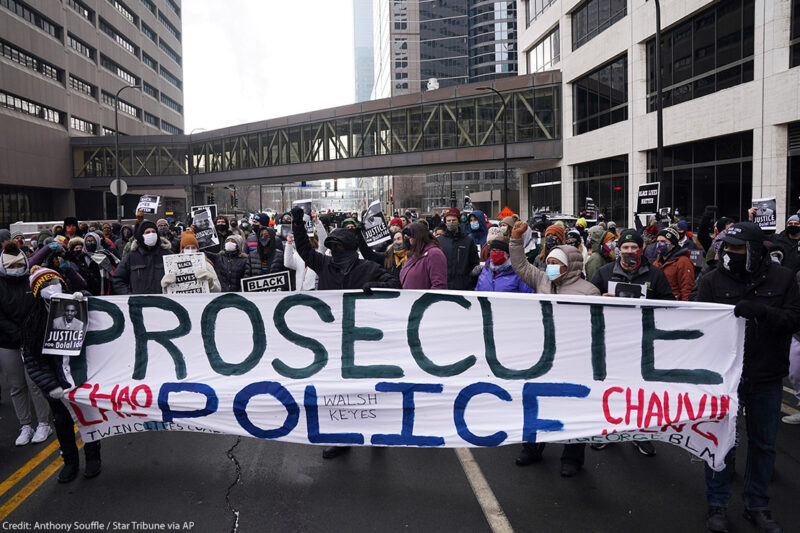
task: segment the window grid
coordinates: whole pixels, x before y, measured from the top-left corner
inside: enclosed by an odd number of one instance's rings
[[[67,44],[73,49],[82,55],[94,61],[96,53],[94,49],[76,38],[71,34],[68,33]]]
[[[121,99],[118,99],[117,106],[119,111],[127,114],[136,118],[140,118],[140,109],[137,107]],[[113,108],[115,99],[114,95],[104,91],[102,93],[102,102],[112,107]]]
[[[162,77],[163,77],[169,82],[179,89],[182,89],[182,85],[181,81],[161,65],[159,68],[159,71]]]
[[[790,50],[790,68],[800,66],[800,0],[792,0],[791,11]]]
[[[175,134],[181,134],[182,132],[180,129],[173,125],[163,120],[161,122],[161,126],[162,130],[168,132],[166,133]]]
[[[145,111],[144,114],[144,118],[145,122],[155,126],[158,127],[160,126],[160,121],[158,117],[149,113]]]
[[[155,15],[156,13],[156,8],[152,1],[150,0],[140,0],[141,2],[149,11]]]
[[[18,97],[0,90],[0,107],[10,109],[54,123],[59,124],[63,124],[64,113],[57,110],[37,103],[29,100]]]
[[[19,16],[57,39],[61,40],[62,28],[25,4],[16,0],[0,0],[0,6],[5,7]]]
[[[167,0],[168,5],[179,18],[180,18],[181,14],[181,10],[173,0]]]
[[[535,73],[554,68],[560,62],[560,35],[559,28],[557,27],[538,42],[532,49],[527,52],[527,61],[528,73]]]
[[[97,125],[83,119],[74,116],[70,116],[70,128],[79,131],[92,135],[96,135],[97,129]]]
[[[158,100],[159,96],[159,91],[154,87],[146,82],[143,81],[142,88],[143,92],[148,95]]]
[[[144,23],[142,23],[141,26],[141,30],[144,35],[154,42],[157,42],[157,34],[148,26]]]
[[[94,18],[94,12],[78,0],[66,0],[67,5],[73,9],[76,12],[88,20],[88,21],[93,22]]]
[[[0,55],[42,75],[43,76],[59,82],[63,80],[64,71],[20,49],[15,47],[4,41],[0,41]]]
[[[70,74],[69,79],[69,83],[71,88],[75,91],[89,96],[96,99],[97,90],[95,86],[84,81]]]
[[[158,64],[154,59],[144,52],[142,52],[142,60],[145,65],[157,72],[158,72]]]
[[[117,10],[120,14],[130,22],[138,27],[138,17],[126,6],[121,2],[117,0],[108,0]]]
[[[102,66],[116,75],[127,82],[132,85],[138,84],[138,78],[134,75],[121,67],[109,58],[101,54],[101,62]]]
[[[137,46],[123,37],[122,34],[106,21],[102,18],[100,18],[100,29],[110,37],[114,41],[124,49],[138,58],[139,50]]]
[[[102,135],[105,136],[113,136],[115,133],[116,132],[112,129],[105,126],[103,126],[102,129]]]
[[[160,48],[174,61],[179,65],[183,64],[182,63],[182,58],[161,39],[159,39],[158,42]]]
[[[182,114],[182,106],[177,102],[168,97],[162,93],[161,96],[161,102],[172,109],[181,114]]]
[[[627,55],[625,55],[576,80],[573,84],[574,106],[573,134],[578,135],[604,127],[628,119]]]
[[[574,165],[574,192],[575,212],[579,212],[583,208],[587,197],[592,198],[597,208],[598,213],[602,213],[606,220],[628,221],[628,161],[627,154],[606,159],[596,160]]]
[[[158,16],[159,21],[164,25],[171,34],[179,41],[181,41],[181,35],[179,31],[175,28],[163,14],[160,10]]]
[[[627,15],[627,0],[588,0],[572,13],[572,36],[573,50],[581,47]]]
[[[526,0],[526,13],[527,27],[546,10],[550,6],[557,0]]]

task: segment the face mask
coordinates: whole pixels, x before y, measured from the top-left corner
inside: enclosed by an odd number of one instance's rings
[[[227,230],[227,225],[226,225],[218,224],[220,225],[216,225],[216,228],[219,233],[225,233]]]
[[[259,242],[263,247],[267,247],[270,244],[271,240],[269,237],[265,237],[263,238],[259,238]]]
[[[334,248],[331,249],[332,257],[332,261],[337,268],[345,275],[349,273],[350,269],[357,259],[357,252],[353,250],[341,250]]]
[[[148,233],[144,235],[143,236],[143,241],[145,245],[146,246],[151,247],[155,245],[157,243],[158,239],[158,235],[155,233]]]
[[[669,249],[669,243],[661,242],[657,242],[655,246],[656,248],[656,252],[661,255],[663,255],[667,253]]]
[[[34,240],[31,240],[31,246],[32,248],[36,248],[38,244],[38,241]]]
[[[183,253],[186,254],[191,254],[196,253],[198,252],[197,248],[187,246],[183,249]]]
[[[62,289],[60,283],[56,285],[49,285],[41,289],[39,293],[44,300],[50,300],[53,295],[60,294],[62,293]]]
[[[471,222],[470,224],[470,228],[473,230],[477,230],[479,227],[479,223],[477,222]]]
[[[96,242],[92,239],[93,240],[89,240],[85,241],[84,246],[87,252],[92,253],[97,250],[96,249]]]
[[[566,244],[577,248],[579,245],[577,240],[568,240],[567,239]]]
[[[634,270],[638,266],[639,262],[639,257],[640,253],[638,251],[635,253],[623,253],[620,260],[622,265],[628,269]]]
[[[787,234],[794,236],[800,234],[800,226],[787,226],[786,229]]]
[[[549,249],[554,248],[554,247],[559,245],[559,242],[557,237],[550,235],[546,237],[545,242],[545,247]]]
[[[397,251],[401,251],[405,249],[406,247],[404,242],[397,242],[393,243],[393,250]]]
[[[490,258],[492,263],[496,265],[501,265],[507,260],[503,251],[495,250],[490,253]]]
[[[723,251],[722,254],[722,260],[723,268],[733,273],[740,274],[744,274],[746,271],[746,254],[740,254]]]
[[[561,276],[561,266],[554,264],[548,264],[546,267],[546,274],[551,281],[556,279]]]
[[[237,248],[237,244],[234,242],[226,242],[225,245],[225,251],[228,252],[233,252],[238,249]]]
[[[167,236],[169,233],[169,228],[166,226],[160,226],[162,227],[158,227],[157,231],[160,236]]]
[[[457,222],[449,222],[445,224],[448,231],[453,233],[457,231],[459,227],[459,223]]]
[[[26,269],[24,267],[21,267],[17,268],[10,268],[6,269],[6,273],[8,276],[12,276],[17,277],[24,275]]]

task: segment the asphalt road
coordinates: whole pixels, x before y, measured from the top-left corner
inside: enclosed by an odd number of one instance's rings
[[[352,448],[351,452],[332,460],[322,460],[319,447],[224,436],[178,433],[153,433],[112,437],[102,442],[103,472],[98,478],[59,485],[54,478],[61,464],[54,437],[42,444],[14,447],[18,426],[4,385],[0,407],[0,531],[151,531],[240,532],[467,531],[471,532],[530,531],[535,532],[704,531],[705,504],[702,465],[677,447],[657,443],[658,456],[645,458],[630,444],[612,445],[601,451],[587,450],[585,469],[573,479],[559,477],[561,445],[548,445],[541,464],[520,468],[514,462],[519,446],[470,450],[479,469],[466,469],[453,449]],[[800,426],[780,425],[776,471],[771,489],[773,514],[788,531],[800,531]],[[745,445],[739,450],[733,502],[728,512],[734,532],[756,531],[741,515]],[[795,405],[787,393],[784,404]]]

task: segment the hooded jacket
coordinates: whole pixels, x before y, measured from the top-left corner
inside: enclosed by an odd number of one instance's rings
[[[546,294],[564,294],[598,296],[600,292],[596,287],[581,277],[583,270],[583,256],[575,247],[568,245],[560,245],[556,247],[565,253],[567,257],[567,270],[558,283],[553,283],[543,271],[528,262],[524,254],[523,239],[512,239],[510,241],[510,260],[513,269],[522,281],[539,293]]]
[[[603,230],[591,231],[590,244],[592,252],[585,264],[585,272],[587,280],[593,280],[595,275],[600,268],[611,262],[604,257],[601,252],[603,244],[603,239],[607,232]]]
[[[249,258],[247,254],[243,253],[243,242],[241,237],[232,233],[227,238],[233,238],[237,245],[237,249],[234,252],[230,253],[224,251],[224,240],[221,244],[223,250],[220,254],[206,252],[207,259],[212,263],[220,284],[221,292],[239,292],[241,289],[240,281],[245,275],[249,262]]]
[[[434,243],[430,243],[425,247],[420,256],[414,257],[408,256],[400,271],[399,278],[403,289],[433,290],[447,290],[447,260],[440,247]]]
[[[473,286],[473,281],[470,275],[474,267],[479,264],[478,250],[471,237],[460,232],[453,232],[448,231],[437,237],[447,261],[447,288],[451,290],[471,290]]]
[[[657,256],[656,262],[652,264],[662,270],[668,281],[675,299],[681,301],[688,301],[695,283],[695,269],[690,257],[690,249],[675,246],[665,257]]]
[[[477,230],[471,230],[469,218],[467,222],[468,234],[479,248],[482,248],[486,242],[488,234],[488,229],[485,215],[481,210],[476,210],[469,213],[470,216],[476,216],[479,226]]]
[[[762,261],[758,270],[746,281],[738,279],[724,268],[718,267],[699,278],[696,294],[696,301],[734,305],[744,300],[756,301],[766,306],[767,318],[747,320],[745,329],[744,362],[740,388],[747,390],[752,386],[764,383],[779,382],[789,371],[789,349],[792,333],[800,329],[800,293],[794,273],[789,269],[772,263],[768,254]]]
[[[599,289],[601,295],[609,292],[608,285],[610,281],[647,286],[647,299],[666,300],[675,300],[670,285],[662,271],[650,264],[646,257],[642,253],[639,266],[634,272],[628,272],[621,267],[619,256],[615,262],[607,264],[598,270],[591,282]]]
[[[156,228],[152,222],[144,221],[138,228],[130,248],[130,252],[124,256],[114,272],[112,279],[112,284],[115,294],[162,294],[161,280],[164,276],[163,256],[172,254],[171,244],[166,238],[160,237],[152,250],[147,249],[143,241],[143,233],[148,227]]]
[[[0,333],[0,348],[18,350],[22,344],[22,328],[25,318],[29,313],[34,301],[28,281],[29,265],[27,258],[25,260],[25,273],[20,276],[11,276],[7,274],[2,262],[3,252],[0,252]]]
[[[785,230],[780,233],[772,235],[770,240],[781,248],[784,258],[782,264],[785,267],[790,269],[795,272],[800,272],[800,240],[792,239],[790,238]]]

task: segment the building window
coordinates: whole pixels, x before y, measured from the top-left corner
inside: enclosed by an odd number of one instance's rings
[[[787,162],[788,166],[787,181],[787,212],[789,215],[797,213],[800,209],[800,122],[796,122],[788,124],[788,153]]]
[[[180,19],[181,14],[181,10],[173,0],[167,0],[167,4]]]
[[[170,134],[175,134],[175,135],[183,133],[182,132],[182,130],[165,121],[161,120],[161,126],[162,130]]]
[[[70,128],[74,130],[78,131],[92,135],[96,135],[97,129],[97,125],[85,120],[79,118],[71,115],[70,120]]]
[[[158,72],[158,64],[154,59],[144,52],[142,52],[142,60],[144,64],[153,70],[157,72]]]
[[[179,31],[175,28],[163,14],[160,10],[158,13],[158,19],[175,38],[179,41],[181,41],[181,35]]]
[[[125,81],[132,85],[138,84],[138,78],[134,75],[118,65],[105,55],[101,54],[101,63],[103,67],[112,72]]]
[[[573,83],[574,104],[573,111],[574,116],[573,129],[573,134],[577,135],[591,131],[628,119],[627,61],[627,54],[586,75]]]
[[[118,103],[118,110],[131,116],[138,118],[140,117],[140,109],[133,105],[119,98]],[[102,94],[102,102],[107,105],[114,107],[115,96],[107,92],[103,91]]]
[[[156,8],[154,4],[151,0],[140,0],[143,5],[153,14],[155,15],[156,13]]]
[[[0,6],[4,7],[14,13],[18,16],[49,34],[60,41],[62,33],[62,28],[30,7],[18,0],[0,0]]]
[[[157,42],[157,35],[150,27],[143,23],[141,25],[141,30],[144,35],[154,42]]]
[[[792,0],[791,11],[790,54],[790,68],[792,68],[800,65],[800,0]]]
[[[153,125],[156,127],[160,127],[160,121],[158,117],[149,113],[145,111],[144,114],[144,118],[146,123]]]
[[[119,32],[105,20],[101,16],[99,25],[100,29],[125,50],[138,57],[138,47],[123,37],[120,32]]]
[[[76,77],[70,74],[69,79],[70,87],[75,91],[84,94],[93,98],[96,98],[97,90],[95,86]]]
[[[754,22],[754,0],[725,0],[695,15],[690,19],[663,33],[661,47],[662,95],[662,105],[666,107],[684,102],[753,80]],[[648,112],[656,110],[655,49],[655,38],[647,42]]]
[[[53,220],[55,216],[53,197],[54,193],[47,189],[39,188],[16,187],[4,185],[0,185],[0,227],[8,228],[12,223],[25,220]],[[59,197],[59,201],[63,203],[63,198]]]
[[[574,166],[575,213],[585,208],[586,198],[592,198],[597,208],[598,213],[603,215],[606,221],[617,221],[621,227],[627,225],[628,215],[628,163],[627,155],[583,163]]]
[[[166,44],[163,40],[159,39],[158,43],[161,50],[165,52],[169,57],[179,65],[181,65],[182,60],[180,55],[179,55]]]
[[[162,93],[161,96],[161,101],[163,104],[179,113],[182,113],[182,105],[168,97]]]
[[[165,78],[169,82],[179,89],[182,89],[182,85],[181,81],[161,65],[159,69],[161,76]]]
[[[578,49],[627,15],[627,0],[587,0],[572,13],[572,36],[573,50]]]
[[[556,213],[561,212],[561,167],[534,172],[528,174],[528,182],[530,186],[529,197],[529,212],[531,216],[537,213]]]
[[[67,44],[73,49],[82,55],[94,61],[96,52],[95,53],[95,49],[89,46],[73,36],[72,34],[68,33]]]
[[[94,12],[81,2],[78,0],[66,0],[67,5],[80,15],[88,20],[88,21],[93,22],[94,18]]]
[[[159,96],[159,91],[154,87],[146,82],[142,81],[142,89],[144,93],[158,100]]]
[[[114,129],[103,126],[102,129],[102,135],[105,136],[113,136],[115,133]]]
[[[44,61],[4,41],[0,41],[0,55],[8,59],[40,74],[45,77],[52,79],[59,82],[63,81],[64,71],[51,64]]]
[[[557,0],[525,0],[526,8],[526,18],[528,26],[550,6]]]
[[[664,147],[664,176],[661,184],[660,201],[661,207],[670,207],[685,217],[692,228],[696,229],[706,205],[718,205],[718,216],[726,216],[741,220],[747,220],[747,209],[751,206],[752,184],[752,166],[753,134],[749,131],[741,133],[672,146]],[[651,149],[648,153],[648,182],[657,182],[656,167],[656,151]]]
[[[57,124],[63,124],[64,113],[60,111],[8,93],[0,91],[0,107],[6,108],[45,120]]]
[[[527,71],[529,74],[552,69],[557,65],[560,59],[560,41],[559,28],[557,27],[537,43],[532,49],[527,52]]]

